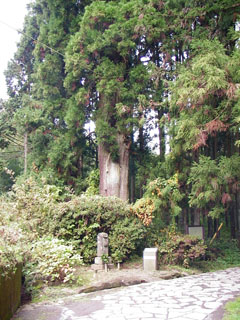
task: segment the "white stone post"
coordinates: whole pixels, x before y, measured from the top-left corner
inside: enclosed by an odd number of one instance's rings
[[[143,267],[144,271],[154,271],[158,269],[158,257],[157,252],[158,254],[158,249],[156,248],[145,248],[143,254]]]

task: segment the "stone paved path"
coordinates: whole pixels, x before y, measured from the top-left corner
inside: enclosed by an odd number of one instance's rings
[[[240,295],[240,268],[232,268],[222,271],[208,273],[170,280],[165,280],[128,287],[99,292],[94,294],[80,294],[54,303],[42,304],[32,304],[22,307],[15,316],[14,319],[23,320],[118,320],[147,320],[151,319],[168,320],[218,320],[222,319],[224,304],[235,297]]]

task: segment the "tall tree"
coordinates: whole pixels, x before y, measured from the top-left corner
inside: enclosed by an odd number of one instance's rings
[[[141,32],[135,32],[138,16],[135,11],[139,12],[139,2],[143,6],[142,1],[113,1],[109,2],[97,1],[88,7],[81,22],[80,29],[70,41],[66,56],[66,64],[68,75],[65,82],[66,86],[72,93],[72,98],[78,105],[78,113],[86,114],[86,110],[95,121],[98,145],[100,176],[100,193],[105,196],[114,195],[126,200],[128,199],[129,151],[131,141],[130,137],[134,126],[138,126],[143,114],[142,106],[139,100],[143,95],[148,95],[149,72],[141,59],[145,56],[145,48],[142,44],[144,40]]]
[[[17,126],[21,123],[25,127],[28,140],[31,145],[31,151],[29,155],[30,162],[34,162],[34,170],[53,170],[54,174],[66,183],[78,188],[82,189],[83,165],[83,151],[90,138],[85,141],[83,128],[78,126],[73,127],[68,123],[69,118],[67,106],[67,95],[63,85],[65,75],[64,66],[64,51],[70,37],[74,32],[84,8],[90,1],[67,1],[36,0],[29,7],[29,12],[25,20],[25,24],[22,32],[23,34],[14,58],[10,63],[6,74],[10,96],[9,105]]]

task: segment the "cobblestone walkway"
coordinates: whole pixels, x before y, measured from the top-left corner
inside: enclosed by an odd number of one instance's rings
[[[168,320],[218,320],[222,319],[224,304],[235,297],[240,295],[240,268],[232,268],[222,271],[208,273],[170,280],[165,280],[128,287],[105,291],[93,294],[82,294],[74,296],[66,300],[62,300],[55,303],[43,305],[41,304],[32,304],[22,307],[13,319],[30,320],[125,320],[147,320],[151,319]]]

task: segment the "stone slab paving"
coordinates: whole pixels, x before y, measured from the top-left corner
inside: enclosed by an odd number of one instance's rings
[[[30,304],[22,307],[12,319],[19,320],[109,320],[148,320],[152,319],[167,320],[218,320],[222,319],[223,311],[223,307],[227,301],[231,300],[240,295],[240,268],[232,268],[226,270],[185,277],[176,279],[159,281],[123,288],[107,290],[93,294],[79,294],[53,303],[41,304]]]

